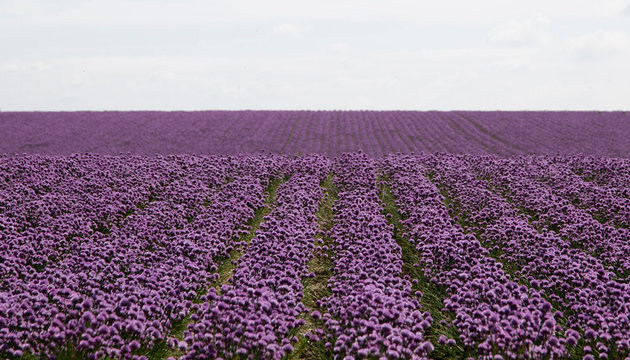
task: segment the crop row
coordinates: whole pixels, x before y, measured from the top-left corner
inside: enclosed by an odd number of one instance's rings
[[[68,159],[40,159],[21,158],[23,168],[36,167],[34,174],[20,173],[19,190],[47,191],[47,195],[7,204],[3,214],[4,224],[10,224],[2,231],[0,301],[0,353],[16,356],[31,353],[45,357],[62,357],[66,354],[76,354],[82,357],[127,358],[148,352],[158,341],[165,339],[172,325],[186,316],[197,294],[216,276],[216,259],[227,256],[231,248],[230,240],[238,236],[264,198],[264,189],[270,178],[279,172],[281,163],[278,159],[231,158],[160,157],[129,169],[117,159]],[[50,171],[59,174],[59,178],[47,177],[44,186],[37,176]],[[108,186],[119,190],[120,198],[108,197]],[[68,222],[64,212],[81,217],[82,221]],[[116,163],[109,169],[101,166],[110,161]],[[59,231],[65,225],[69,227],[66,232]],[[144,187],[144,178],[150,179]]]
[[[606,270],[600,261],[578,249],[571,248],[570,242],[551,232],[538,233],[522,214],[504,199],[488,190],[489,182],[477,179],[477,173],[459,156],[439,155],[423,159],[435,173],[435,181],[444,187],[453,201],[456,209],[462,215],[460,219],[468,231],[478,234],[484,245],[499,255],[501,260],[510,265],[521,279],[526,280],[533,289],[541,289],[549,300],[564,313],[562,321],[566,329],[566,345],[573,347],[579,345],[584,353],[598,352],[601,358],[622,358],[630,353],[630,324],[628,317],[630,310],[630,286],[615,280],[615,274]]]
[[[599,156],[630,156],[630,113],[610,112],[489,111],[252,111],[210,111],[56,112],[0,112],[0,153],[19,154],[23,153],[66,154],[89,151],[102,154],[135,153],[141,154],[168,153],[213,154],[272,153],[295,155],[316,153],[331,156],[362,150],[371,156],[383,156],[398,152],[410,153],[433,152],[462,153],[478,155],[496,154],[503,156],[537,154],[573,154],[582,153]]]
[[[570,201],[577,206],[584,209],[603,223],[625,228],[630,227],[630,189],[627,184],[621,188],[604,185],[600,185],[593,181],[587,181],[574,173],[569,165],[544,157],[533,157],[527,162],[531,164],[530,173],[538,180],[549,186],[553,192]],[[627,181],[629,173],[617,172],[617,177],[624,177]],[[622,163],[618,160],[615,164]]]
[[[565,164],[576,174],[583,177],[586,181],[593,182],[600,186],[618,188],[626,197],[630,197],[630,160],[625,158],[615,158],[584,156],[568,156],[564,157],[554,157],[554,162]]]
[[[341,359],[441,359],[445,358],[516,359],[621,359],[630,357],[630,283],[620,275],[630,270],[630,236],[626,227],[628,188],[624,179],[630,168],[624,160],[581,157],[517,157],[505,159],[467,155],[414,155],[392,154],[378,161],[361,152],[330,159],[317,154],[292,158],[272,155],[200,156],[73,155],[69,156],[0,156],[0,358],[163,359],[170,356],[186,359],[276,359],[304,356]],[[452,123],[452,131],[477,132],[485,145],[513,152],[515,148],[506,143],[497,144],[475,124],[475,114],[458,113],[464,123]],[[326,220],[318,219],[325,195],[324,185],[336,194],[326,201]],[[369,146],[388,147],[381,137],[373,137]],[[326,269],[308,268],[318,258]],[[368,118],[360,120],[387,129]]]
[[[431,325],[432,320],[429,314],[420,312],[419,294],[411,294],[411,282],[402,276],[401,248],[392,236],[392,226],[386,221],[376,187],[377,173],[374,162],[363,154],[343,155],[334,164],[334,182],[339,191],[337,202],[334,207],[334,224],[329,234],[333,242],[333,274],[328,284],[332,294],[319,302],[327,311],[322,317],[326,330],[326,347],[333,352],[335,359],[371,358],[384,356],[391,359],[406,358],[418,359],[425,358],[433,349],[433,345],[424,339],[423,334]]]
[[[627,198],[630,194],[630,188],[619,188],[608,186],[601,186],[594,182],[590,181],[586,181],[581,177],[575,174],[567,164],[556,163],[547,166],[550,168],[550,175],[547,179],[546,183],[550,186],[555,193],[571,201],[580,207],[585,209],[598,218],[599,221],[617,227],[630,228],[630,199]],[[535,157],[533,163],[537,163],[543,159],[536,158]],[[548,162],[543,161],[543,166]]]
[[[611,271],[630,272],[630,232],[623,228],[616,228],[610,224],[602,224],[586,211],[567,199],[555,193],[559,192],[572,199],[581,199],[580,204],[588,204],[604,213],[612,211],[614,202],[620,203],[624,199],[601,193],[596,197],[593,192],[598,191],[586,185],[576,185],[584,182],[580,179],[571,181],[570,174],[554,175],[553,169],[548,166],[541,168],[534,158],[524,158],[520,159],[487,159],[470,161],[471,167],[479,172],[480,176],[487,179],[488,183],[510,199],[518,207],[524,209],[534,227],[554,231],[569,242],[570,247],[583,249],[608,265]],[[630,208],[626,203],[619,215],[630,216]],[[566,192],[576,193],[574,197]],[[545,177],[548,181],[538,181]]]
[[[587,154],[595,156],[613,156],[628,157],[627,151],[618,151],[622,148],[630,149],[630,139],[625,132],[628,125],[626,118],[630,114],[617,112],[539,111],[457,111],[456,114],[472,123],[498,142],[509,146],[516,153],[524,155],[537,154],[560,154],[564,155],[579,154]],[[512,155],[509,153],[497,153],[501,155]]]
[[[314,248],[314,238],[319,228],[315,214],[323,194],[320,184],[329,172],[329,162],[326,158],[313,156],[291,162],[288,172],[290,179],[280,185],[270,213],[264,217],[260,227],[251,241],[246,245],[244,254],[239,260],[230,282],[219,289],[212,288],[207,295],[202,296],[203,303],[192,317],[194,321],[184,333],[184,342],[179,342],[178,347],[184,351],[188,345],[188,351],[181,359],[196,359],[233,358],[268,358],[279,359],[291,352],[297,339],[293,334],[298,327],[304,324],[304,320],[297,317],[307,310],[301,300],[303,295],[301,279],[310,276],[306,264],[312,256]]]
[[[452,313],[454,317],[452,324],[460,335],[458,339],[469,353],[478,354],[479,358],[495,359],[497,355],[504,359],[527,358],[557,358],[566,354],[562,339],[556,337],[557,325],[552,305],[541,296],[540,292],[519,284],[503,270],[503,265],[489,256],[489,251],[483,247],[474,235],[464,233],[462,229],[451,217],[444,203],[444,198],[434,184],[425,177],[427,170],[416,157],[398,156],[387,157],[383,162],[383,170],[388,178],[392,194],[395,198],[407,236],[421,255],[421,265],[426,277],[437,286],[444,289],[447,296],[444,300],[445,309]],[[456,342],[443,336],[440,340],[442,345],[455,346]]]

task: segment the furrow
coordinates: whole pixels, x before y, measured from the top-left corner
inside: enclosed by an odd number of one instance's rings
[[[502,260],[512,265],[519,276],[526,278],[533,289],[544,291],[546,297],[563,312],[566,343],[572,350],[573,357],[592,353],[599,357],[623,358],[630,353],[630,323],[628,319],[630,300],[630,286],[615,280],[615,274],[606,270],[600,261],[577,249],[572,249],[569,243],[552,232],[539,233],[513,205],[487,189],[489,183],[477,179],[474,171],[459,156],[441,155],[422,159],[435,173],[435,181],[445,187],[462,217],[459,221],[470,232],[475,233],[490,250],[499,254]]]
[[[384,161],[384,171],[390,178],[391,193],[404,218],[400,223],[413,246],[418,262],[417,276],[443,297],[431,305],[434,311],[443,311],[440,327],[436,327],[434,337],[438,337],[437,355],[443,359],[479,356],[486,358],[497,356],[504,358],[527,358],[562,357],[567,353],[556,334],[557,326],[552,305],[543,298],[539,292],[520,284],[504,270],[502,264],[490,257],[489,253],[473,235],[465,234],[462,228],[451,218],[438,189],[424,176],[427,170],[416,157],[391,156]]]
[[[540,164],[534,164],[535,158],[524,158],[502,159],[491,158],[479,159],[465,161],[469,166],[480,174],[481,178],[487,181],[492,190],[503,196],[526,215],[533,226],[542,231],[552,231],[568,242],[570,247],[583,250],[588,254],[601,260],[609,271],[615,272],[618,279],[625,279],[630,273],[630,233],[625,229],[618,229],[611,225],[602,224],[594,218],[586,211],[578,207],[568,200],[558,195],[544,182],[538,181],[541,177],[552,178],[553,169],[546,167],[540,169]],[[600,209],[606,208],[607,204],[597,203],[590,206],[596,206]],[[586,191],[582,189],[581,193],[586,195]],[[564,182],[556,178],[555,182]],[[582,196],[577,195],[578,200]]]
[[[212,289],[202,297],[203,302],[195,315],[195,323],[190,325],[184,334],[184,341],[179,343],[180,348],[187,348],[186,354],[180,359],[204,359],[241,357],[268,358],[277,359],[291,353],[297,340],[296,329],[305,324],[305,320],[297,318],[306,310],[301,302],[303,296],[301,278],[313,275],[307,271],[306,264],[314,247],[314,236],[317,232],[318,224],[315,216],[322,193],[319,183],[327,175],[327,160],[319,156],[311,156],[292,161],[289,166],[290,179],[280,184],[274,205],[264,219],[255,235],[247,245],[243,255],[236,262],[231,279],[218,290]]]
[[[423,313],[418,299],[421,294],[411,295],[411,282],[403,277],[402,268],[401,250],[392,235],[392,226],[386,221],[378,195],[376,171],[374,164],[365,154],[343,154],[334,164],[334,183],[339,189],[338,198],[334,210],[334,224],[329,234],[333,242],[333,274],[329,281],[331,295],[318,303],[327,310],[322,317],[325,327],[325,348],[335,358],[347,357],[361,359],[378,357],[424,359],[434,348],[423,336],[433,321],[429,313]]]

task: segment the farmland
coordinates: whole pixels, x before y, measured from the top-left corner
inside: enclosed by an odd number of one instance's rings
[[[0,172],[0,359],[18,359],[554,359],[628,359],[630,355],[630,201],[629,118],[624,113],[380,112],[314,112],[80,113],[1,113]]]
[[[0,112],[0,153],[30,153],[67,155],[85,152],[107,154],[127,153],[142,154],[234,154],[269,153],[291,155],[318,153],[333,157],[341,154],[361,150],[372,157],[381,157],[391,153],[432,153],[436,152],[510,156],[535,154],[548,155],[565,155],[582,154],[613,157],[630,157],[630,114],[623,112],[576,112],[528,111],[516,112],[496,111],[492,112],[476,111],[423,112],[419,111],[205,111],[183,112],[134,111],[128,112],[107,111],[103,112]]]

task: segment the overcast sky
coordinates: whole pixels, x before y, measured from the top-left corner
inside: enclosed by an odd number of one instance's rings
[[[213,109],[385,109],[450,110],[457,109],[630,110],[630,0],[533,0],[523,1],[487,0],[404,1],[335,0],[299,1],[117,0],[0,0],[0,110],[190,110]]]

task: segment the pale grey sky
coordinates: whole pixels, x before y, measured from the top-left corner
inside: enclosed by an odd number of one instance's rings
[[[541,0],[517,1],[483,0],[409,1],[331,0],[305,1],[99,0],[0,0],[0,110],[143,110],[260,109],[469,109],[630,110],[630,0]]]

